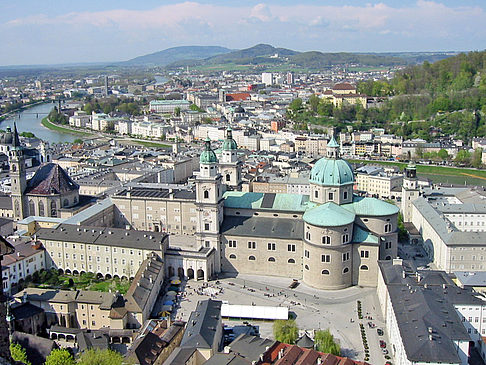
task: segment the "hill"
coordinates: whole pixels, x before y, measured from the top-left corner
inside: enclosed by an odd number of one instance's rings
[[[318,68],[323,68],[330,67],[334,65],[355,64],[370,66],[393,66],[406,64],[402,58],[381,55],[369,54],[345,53],[324,53],[316,51],[310,51],[297,54],[291,57],[290,58],[290,62],[302,67],[315,69]]]
[[[121,63],[124,65],[157,65],[164,66],[177,61],[186,60],[192,60],[205,59],[213,56],[231,52],[228,48],[216,46],[183,46],[179,47],[174,47],[150,54],[137,57]]]

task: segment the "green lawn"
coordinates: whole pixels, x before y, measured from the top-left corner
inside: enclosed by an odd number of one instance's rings
[[[44,117],[41,122],[42,125],[47,128],[53,130],[60,132],[73,134],[85,136],[89,136],[93,135],[91,133],[78,131],[73,130],[59,126],[48,121],[47,117]]]

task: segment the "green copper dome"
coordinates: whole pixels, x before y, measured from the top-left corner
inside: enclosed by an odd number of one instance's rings
[[[207,164],[218,163],[218,160],[215,153],[214,152],[211,148],[211,140],[208,138],[206,138],[205,143],[205,150],[201,153],[200,158],[200,163],[203,164]]]
[[[227,131],[227,136],[223,143],[222,148],[222,150],[226,151],[233,150],[237,150],[237,145],[235,141],[232,137],[232,132],[231,128],[228,128]]]
[[[340,159],[333,159],[321,158],[314,166],[311,171],[309,182],[312,183],[325,186],[340,186],[354,183],[354,177],[352,167],[347,161]]]
[[[303,216],[303,220],[307,223],[316,226],[322,227],[341,226],[345,225],[350,224],[355,221],[355,214],[332,202],[329,202],[306,211]]]

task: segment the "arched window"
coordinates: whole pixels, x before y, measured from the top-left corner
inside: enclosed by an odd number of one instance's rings
[[[311,238],[310,232],[306,232],[306,239],[308,240],[312,239]]]
[[[323,236],[322,239],[322,244],[330,244],[331,242],[331,237],[329,236]]]
[[[275,262],[276,261],[274,257],[269,257],[268,260],[270,262]]]
[[[226,174],[226,177],[225,178],[228,183],[231,179],[231,175],[230,174]]]
[[[392,225],[390,223],[386,223],[384,229],[385,233],[387,233],[391,232],[392,228]]]
[[[16,170],[16,165],[14,164],[12,164],[11,167],[12,172],[15,172]]]
[[[73,204],[77,204],[77,198],[76,195],[73,199]]]
[[[64,207],[68,207],[69,206],[69,202],[68,199],[64,199],[63,204]]]
[[[15,200],[15,206],[14,204],[15,213],[16,215],[20,215],[20,205],[18,200]]]
[[[231,259],[236,259],[236,255],[234,254],[232,254],[228,257]]]
[[[318,190],[315,190],[315,198],[318,198]]]
[[[391,256],[386,256],[385,260],[391,260]]]
[[[289,260],[288,258],[288,263],[293,264],[295,263],[295,260],[291,258]]]
[[[45,216],[44,207],[44,205],[42,201],[39,201],[38,206],[38,215],[41,216]]]
[[[305,265],[305,269],[308,270],[309,270],[309,266],[307,265]]]
[[[33,200],[29,200],[29,213],[31,216],[35,215],[35,204]]]
[[[51,217],[57,217],[57,206],[55,201],[51,201],[50,207],[51,209]]]
[[[360,268],[360,270],[368,270],[368,266],[366,265],[362,265]]]
[[[343,193],[343,198],[345,201],[348,197],[348,193],[349,192],[345,191]]]
[[[349,240],[349,236],[348,234],[344,234],[342,237],[342,243],[344,244],[348,242]]]
[[[207,190],[205,190],[203,194],[204,199],[208,199],[209,197],[209,191]]]
[[[248,259],[251,261],[255,261],[256,260],[255,256],[252,255],[251,257],[250,255]]]
[[[323,270],[322,270],[321,274],[324,275],[329,275],[330,274],[329,270],[325,269]]]
[[[343,274],[347,273],[348,271],[349,273],[349,268],[347,267],[346,266],[343,270]]]

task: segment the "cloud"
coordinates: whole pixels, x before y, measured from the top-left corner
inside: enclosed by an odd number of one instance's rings
[[[484,47],[483,40],[486,35],[486,14],[483,8],[470,6],[448,6],[437,1],[418,0],[414,3],[396,7],[388,5],[385,0],[378,3],[358,5],[321,5],[317,2],[302,4],[261,3],[254,6],[198,3],[194,1],[188,1],[160,6],[147,10],[118,9],[88,12],[72,12],[59,15],[37,14],[12,19],[0,25],[0,32],[5,39],[17,39],[16,49],[5,49],[0,56],[0,64],[5,63],[6,57],[16,57],[21,43],[27,51],[31,47],[48,47],[69,42],[76,43],[84,57],[92,57],[94,48],[102,59],[116,60],[123,54],[135,56],[147,51],[154,51],[183,44],[199,44],[222,45],[234,48],[240,48],[263,42],[303,50],[311,49],[341,51],[429,50],[452,49],[476,49]],[[96,41],[100,46],[93,46]]]

